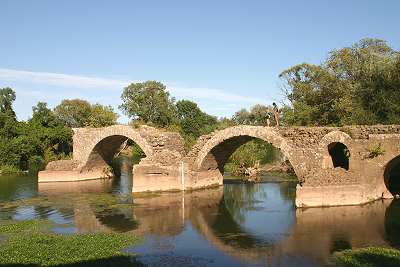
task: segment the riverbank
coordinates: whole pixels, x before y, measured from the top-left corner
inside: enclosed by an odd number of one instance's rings
[[[356,249],[350,250],[345,250],[334,254],[334,261],[333,266],[354,267],[362,266],[375,267],[379,267],[400,266],[400,251],[396,249],[377,247],[369,247],[367,248]]]
[[[23,265],[42,266],[141,266],[132,256],[122,252],[124,248],[138,244],[141,240],[132,234],[118,233],[101,233],[79,234],[56,234],[51,232],[52,223],[45,220],[30,220],[26,221],[11,221],[0,224],[0,265],[5,266],[19,266]]]
[[[297,181],[297,177],[295,175],[288,173],[273,171],[261,171],[259,175],[259,179],[254,181],[254,183],[278,182],[293,182]],[[230,173],[226,172],[224,175],[224,182],[232,183],[237,182],[246,182],[246,178],[248,178],[249,177],[233,175]]]

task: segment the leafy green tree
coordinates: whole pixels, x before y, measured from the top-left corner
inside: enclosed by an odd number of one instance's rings
[[[8,87],[0,89],[0,138],[11,138],[17,135],[17,128],[18,122],[17,122],[15,113],[13,109],[12,105],[16,98],[15,92],[11,88]]]
[[[121,96],[123,102],[120,106],[120,109],[128,116],[134,120],[140,120],[147,124],[151,124],[162,127],[166,127],[175,123],[176,123],[176,109],[174,104],[175,100],[171,98],[166,88],[162,83],[155,81],[148,81],[141,83],[133,83],[126,87],[125,87]]]
[[[184,134],[193,136],[197,138],[201,135],[206,134],[212,132],[215,128],[218,120],[214,117],[205,113],[199,108],[197,104],[191,101],[187,100],[181,100],[176,103],[177,114],[182,130]]]
[[[88,101],[79,99],[74,99],[72,100],[63,100],[54,110],[55,116],[62,124],[72,128],[79,127],[101,127],[113,125],[117,123],[118,115],[113,111],[112,107],[108,106],[103,106],[99,104],[91,105]]]
[[[91,105],[88,101],[79,99],[75,99],[69,100],[67,99],[62,101],[59,105],[55,107],[54,112],[58,120],[69,127],[82,127],[86,126],[92,111]]]
[[[280,76],[284,83],[284,91],[289,104],[283,108],[284,122],[288,125],[336,125],[355,124],[400,123],[400,95],[399,68],[400,54],[387,45],[384,40],[366,38],[351,46],[331,51],[328,58],[321,65],[302,64],[294,66],[282,72]]]
[[[236,125],[257,125],[261,126],[263,125],[267,125],[267,120],[271,115],[271,112],[272,108],[264,105],[259,104],[255,104],[248,112],[248,110],[243,108],[235,113],[232,119]],[[271,126],[273,123],[273,118],[272,117],[270,118]]]
[[[38,104],[32,108],[33,114],[32,112],[32,117],[30,120],[32,123],[36,123],[44,127],[55,126],[56,124],[56,118],[53,112],[47,107],[47,103],[43,102],[38,102]]]
[[[5,113],[9,112],[15,116],[15,112],[13,110],[12,105],[16,98],[16,94],[15,93],[11,88],[7,87],[5,88],[0,89],[0,112]]]
[[[118,114],[116,114],[111,106],[104,106],[99,104],[95,104],[91,106],[91,113],[85,124],[85,126],[96,127],[101,127],[108,126],[116,124],[118,118]]]
[[[241,109],[235,113],[232,119],[237,125],[242,125],[251,124],[250,113],[247,109],[243,108]]]

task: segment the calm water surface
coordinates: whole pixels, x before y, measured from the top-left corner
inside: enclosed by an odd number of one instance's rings
[[[294,204],[295,182],[277,182],[257,184],[226,184],[222,187],[192,192],[167,193],[131,196],[132,178],[130,172],[123,172],[119,179],[90,181],[74,183],[52,183],[38,184],[36,177],[0,177],[0,222],[10,220],[47,219],[55,223],[54,232],[65,234],[81,232],[127,232],[144,237],[144,243],[139,246],[127,248],[126,252],[140,254],[138,260],[149,266],[323,266],[327,264],[332,253],[341,249],[369,246],[385,246],[400,247],[400,201],[378,201],[363,206],[301,209],[295,209]]]

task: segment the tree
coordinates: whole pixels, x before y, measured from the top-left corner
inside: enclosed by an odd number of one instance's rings
[[[108,106],[103,106],[99,104],[91,105],[88,101],[79,99],[74,99],[72,100],[63,100],[54,110],[55,115],[57,119],[65,125],[69,127],[101,127],[113,125],[117,123],[118,115],[113,111],[112,107]]]
[[[33,114],[32,112],[32,117],[30,120],[30,122],[39,124],[40,125],[44,127],[55,126],[56,124],[56,118],[53,112],[47,107],[47,103],[43,102],[38,102],[38,104],[32,108]]]
[[[16,99],[16,95],[14,91],[11,88],[7,87],[5,88],[0,89],[0,112],[5,113],[9,113],[14,115],[15,117],[15,113],[13,110],[12,105],[13,103]]]
[[[235,123],[235,124],[240,125],[251,124],[250,115],[249,111],[246,110],[248,109],[242,108],[234,114],[232,119]]]
[[[82,127],[86,126],[92,111],[90,103],[87,101],[79,99],[75,99],[69,100],[67,99],[62,101],[59,105],[55,107],[54,112],[58,120],[69,127]]]
[[[18,124],[15,113],[12,107],[12,105],[16,98],[15,92],[11,88],[8,87],[0,89],[0,138],[11,138],[17,135],[17,128]]]
[[[289,125],[338,125],[353,124],[400,123],[400,88],[398,67],[400,58],[399,52],[394,50],[383,40],[366,38],[351,46],[331,51],[327,59],[321,65],[302,64],[294,66],[282,72],[280,76],[284,83],[283,89],[289,104],[283,108],[284,122]]]
[[[85,126],[96,127],[101,127],[108,126],[116,124],[118,118],[118,114],[116,114],[111,106],[105,106],[98,104],[93,104],[91,108],[91,113],[86,123],[85,122]]]
[[[162,127],[166,127],[175,123],[176,119],[176,109],[174,104],[175,100],[169,96],[169,92],[166,91],[166,87],[162,83],[155,81],[148,81],[141,83],[133,83],[126,87],[125,87],[121,96],[123,102],[120,106],[120,109],[128,116],[134,120],[141,120],[145,123],[152,124]]]
[[[270,117],[272,108],[264,105],[259,104],[255,104],[249,111],[248,110],[243,108],[235,113],[232,119],[235,123],[237,125],[258,125],[260,126],[267,125],[267,121],[268,117]],[[272,125],[274,121],[273,118],[270,118],[271,125]]]
[[[191,101],[187,100],[181,100],[176,103],[177,114],[182,130],[184,134],[193,136],[193,137],[197,138],[201,135],[206,134],[212,132],[215,128],[217,123],[217,119],[212,116],[207,114],[200,109],[197,104]]]

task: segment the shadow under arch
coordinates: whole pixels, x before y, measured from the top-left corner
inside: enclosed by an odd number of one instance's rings
[[[86,170],[90,170],[102,168],[108,165],[111,165],[114,157],[125,145],[129,145],[136,144],[142,151],[145,156],[147,156],[141,147],[131,138],[124,135],[112,135],[106,137],[102,139],[94,146],[89,155],[84,168]]]
[[[400,155],[399,155],[388,162],[385,169],[384,174],[384,181],[387,188],[393,196],[398,195],[400,195]]]

